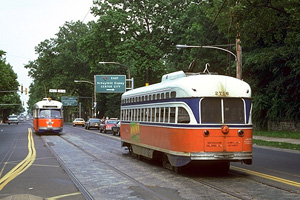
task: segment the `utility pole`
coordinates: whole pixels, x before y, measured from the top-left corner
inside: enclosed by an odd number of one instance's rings
[[[241,79],[242,79],[242,48],[240,44],[241,44],[240,37],[240,33],[239,18],[237,19],[236,28],[237,32],[236,41],[236,56],[237,54],[236,63],[236,78]],[[240,1],[236,1],[236,4],[239,5],[240,3]]]
[[[236,53],[237,57],[236,68],[236,78],[241,79],[242,79],[242,48],[240,44],[240,42],[239,33],[236,39]]]

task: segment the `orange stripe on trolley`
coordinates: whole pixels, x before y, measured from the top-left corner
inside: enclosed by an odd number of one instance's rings
[[[162,127],[142,125],[139,123],[124,124],[121,125],[121,138],[127,140],[160,148],[172,151],[183,152],[252,152],[252,129],[244,129],[244,136],[240,137],[237,133],[239,129],[230,128],[227,134],[222,133],[221,129],[198,129],[184,128],[186,129],[178,128]],[[208,130],[210,134],[208,136],[204,136],[204,130]]]

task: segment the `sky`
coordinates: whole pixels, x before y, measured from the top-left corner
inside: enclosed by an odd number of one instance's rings
[[[63,26],[66,21],[82,21],[85,23],[95,19],[89,11],[93,4],[93,0],[0,0],[0,50],[6,51],[6,63],[10,64],[17,75],[19,84],[24,86],[24,90],[29,87],[32,80],[28,75],[28,70],[23,67],[31,61],[34,61],[38,56],[35,52],[35,47],[41,42],[47,39],[56,38],[55,34],[59,32],[59,27]],[[22,101],[24,101],[24,107],[27,108],[27,102],[30,96],[19,93]]]

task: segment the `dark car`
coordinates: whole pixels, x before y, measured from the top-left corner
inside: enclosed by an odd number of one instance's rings
[[[120,121],[118,121],[118,123],[113,126],[112,129],[113,135],[120,135]]]
[[[85,122],[85,129],[96,128],[99,130],[101,122],[100,119],[96,118],[90,118],[89,120]]]
[[[113,119],[108,119],[110,120],[106,120],[104,124],[102,123],[100,127],[100,132],[104,132],[104,133],[108,132],[112,132],[112,127],[119,122],[119,120]]]

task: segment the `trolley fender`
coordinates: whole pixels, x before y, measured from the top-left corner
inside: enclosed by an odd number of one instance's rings
[[[180,167],[185,165],[189,163],[191,160],[191,158],[189,157],[184,156],[180,156],[168,154],[166,154],[168,158],[171,165],[176,167]]]

